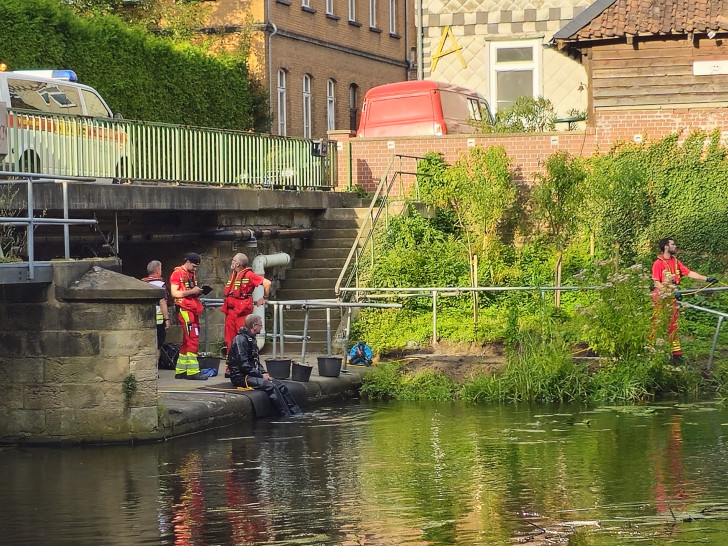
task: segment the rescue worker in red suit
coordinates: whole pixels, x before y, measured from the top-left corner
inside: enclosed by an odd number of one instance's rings
[[[238,253],[232,258],[231,267],[232,271],[226,283],[224,294],[225,298],[222,307],[222,311],[225,315],[224,335],[225,345],[228,351],[234,338],[245,323],[245,317],[253,312],[253,303],[257,306],[264,305],[269,296],[272,282],[262,276],[256,274],[249,266],[249,259],[244,253]],[[253,302],[253,292],[255,288],[262,285],[264,293],[257,301]]]
[[[203,307],[200,297],[204,292],[203,288],[197,285],[196,272],[202,258],[196,253],[190,253],[185,256],[185,263],[175,269],[170,277],[170,292],[178,309],[178,321],[182,329],[182,340],[174,377],[178,379],[207,380],[207,377],[200,373],[198,358],[199,338],[200,329],[199,320]]]
[[[673,238],[664,238],[659,241],[658,246],[660,253],[652,266],[652,278],[654,285],[652,293],[652,298],[655,305],[655,318],[660,311],[661,305],[669,307],[670,317],[667,333],[667,338],[671,345],[672,356],[671,363],[677,365],[683,362],[682,352],[678,332],[679,304],[673,295],[679,285],[682,278],[686,276],[693,279],[713,283],[717,282],[716,278],[704,276],[689,269],[676,258],[677,249]]]

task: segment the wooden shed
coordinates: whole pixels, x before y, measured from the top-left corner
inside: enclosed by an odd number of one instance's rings
[[[590,126],[599,125],[599,113],[611,110],[639,110],[724,108],[728,107],[728,0],[597,0],[554,35],[553,42],[561,52],[579,59],[586,69],[588,80],[588,117]]]

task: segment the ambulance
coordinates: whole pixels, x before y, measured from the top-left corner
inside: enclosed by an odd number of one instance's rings
[[[79,83],[76,74],[71,70],[31,70],[5,71],[0,63],[0,102],[8,109],[7,126],[7,154],[0,166],[5,171],[71,176],[124,177],[132,153],[126,131],[98,92],[91,87]]]

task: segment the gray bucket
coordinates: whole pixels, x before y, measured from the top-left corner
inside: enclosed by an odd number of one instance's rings
[[[342,362],[342,357],[317,356],[318,364],[318,372],[319,376],[328,377],[338,377],[340,374]]]
[[[295,381],[308,382],[310,378],[311,372],[313,367],[308,365],[297,363],[299,362],[292,362],[292,368],[291,379]]]
[[[266,359],[265,361],[267,370],[270,376],[276,379],[288,379],[291,372],[291,359]]]

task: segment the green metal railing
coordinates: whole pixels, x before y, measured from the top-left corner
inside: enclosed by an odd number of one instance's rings
[[[328,189],[336,186],[336,146],[328,146],[328,154],[320,154],[322,142],[306,139],[288,138],[234,131],[115,119],[43,114],[25,110],[10,109],[8,113],[8,153],[1,170],[26,173],[131,180],[298,189]]]

